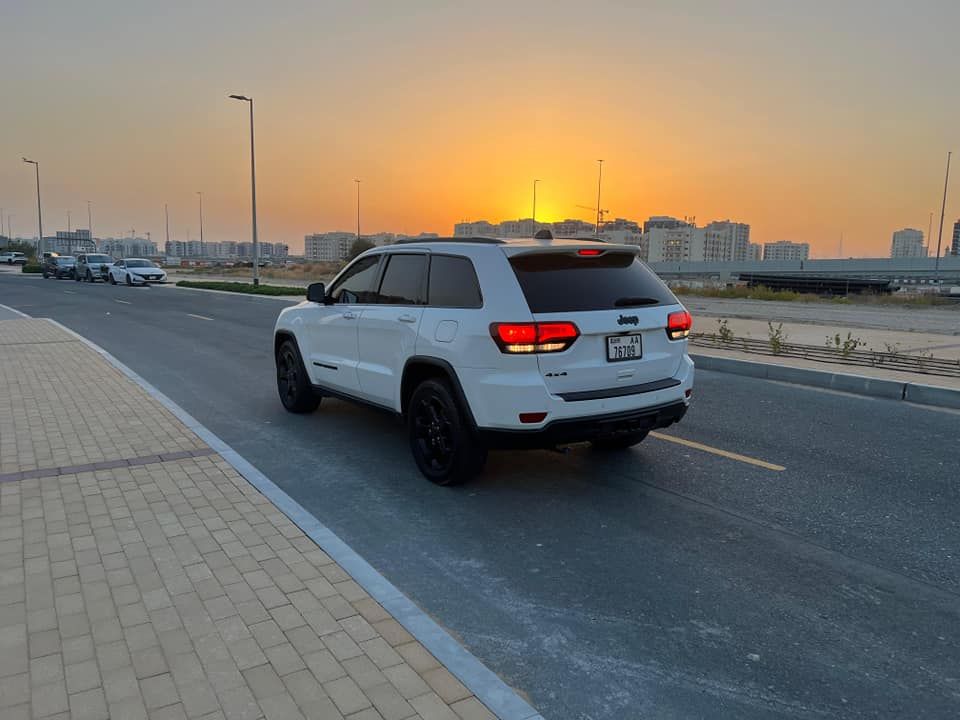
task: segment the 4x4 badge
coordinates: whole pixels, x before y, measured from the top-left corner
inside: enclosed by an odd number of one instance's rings
[[[627,316],[621,314],[617,321],[619,325],[633,325],[635,326],[639,324],[638,316]]]

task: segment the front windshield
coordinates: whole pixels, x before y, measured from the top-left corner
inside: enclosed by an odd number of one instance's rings
[[[154,263],[148,260],[127,260],[125,265],[129,268],[152,268],[157,267]]]

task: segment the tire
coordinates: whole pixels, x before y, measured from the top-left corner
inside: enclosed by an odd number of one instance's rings
[[[301,414],[313,412],[319,406],[321,399],[314,391],[308,377],[300,354],[295,342],[291,340],[285,340],[275,355],[278,393],[286,410],[292,413]]]
[[[132,288],[133,284],[133,283],[130,275],[129,272],[126,276],[126,285]]]
[[[627,433],[606,438],[598,438],[592,441],[594,449],[602,451],[620,451],[628,449],[642,442],[648,436],[648,431],[639,431]]]
[[[43,279],[48,279],[49,275],[47,271],[43,269],[42,274]]]
[[[94,283],[94,279],[91,271],[88,269],[86,274],[85,279],[87,283]]]
[[[117,283],[112,273],[110,273],[109,276],[109,280],[111,285],[116,285]]]
[[[468,424],[465,413],[457,401],[448,382],[442,379],[427,379],[415,389],[407,409],[407,419],[409,443],[415,461],[422,474],[433,483],[443,486],[457,485],[469,480],[479,473],[486,461],[486,450]]]
[[[75,269],[72,274],[73,274],[73,278],[76,282],[80,282],[81,280],[81,276]]]

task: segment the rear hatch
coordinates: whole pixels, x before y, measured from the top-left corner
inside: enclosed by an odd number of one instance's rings
[[[539,365],[547,390],[568,400],[586,400],[607,391],[627,393],[626,388],[645,385],[652,390],[659,384],[667,386],[678,371],[687,342],[669,340],[666,330],[668,315],[682,309],[676,298],[657,276],[638,259],[633,248],[588,243],[583,246],[527,250],[511,253],[509,259],[536,322],[573,322],[581,334],[570,347],[560,352],[537,354]]]

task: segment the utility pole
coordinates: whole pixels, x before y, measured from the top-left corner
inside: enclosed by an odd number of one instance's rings
[[[537,231],[536,226],[536,206],[537,188],[537,184],[541,181],[538,179],[533,179],[533,206],[532,210],[533,230],[533,235],[535,235]]]
[[[202,258],[204,255],[203,226],[203,207],[202,200],[203,194],[201,190],[196,193],[199,197],[199,208],[200,230],[200,254]]]
[[[90,241],[94,244],[94,248],[96,248],[96,244],[93,239],[92,226],[92,222],[91,201],[87,200],[88,220],[88,230]]]
[[[935,278],[938,294],[940,290],[940,259],[943,227],[945,211],[945,204],[947,195],[951,157],[953,152],[948,152],[945,178],[938,237],[937,254],[935,264]]]
[[[71,217],[71,213],[70,209],[67,209],[66,214],[67,212],[68,228],[68,233],[73,231],[72,230]]]
[[[169,225],[168,204],[165,203],[164,209],[165,213],[165,233],[166,239],[165,250],[165,254],[170,252],[169,242],[170,243],[169,229]]]
[[[357,242],[360,238],[360,188],[361,180],[355,179],[357,194],[357,228],[356,232]]]
[[[596,203],[597,211],[597,219],[595,229],[595,235],[599,236],[599,229],[602,221],[601,210],[601,195],[602,173],[602,168],[603,160],[599,158],[598,162],[599,166],[598,181],[597,204]]]
[[[250,136],[251,180],[252,220],[253,268],[253,283],[254,287],[259,286],[259,250],[257,232],[257,220],[255,174],[254,126],[254,103],[253,98],[240,95],[229,95],[230,98],[247,102],[249,106],[250,130]]]
[[[37,199],[38,225],[38,239],[37,252],[38,260],[42,259],[43,245],[44,245],[42,231],[42,219],[39,176],[39,165],[38,161],[34,161],[23,157],[23,162],[35,165],[36,177]]]

